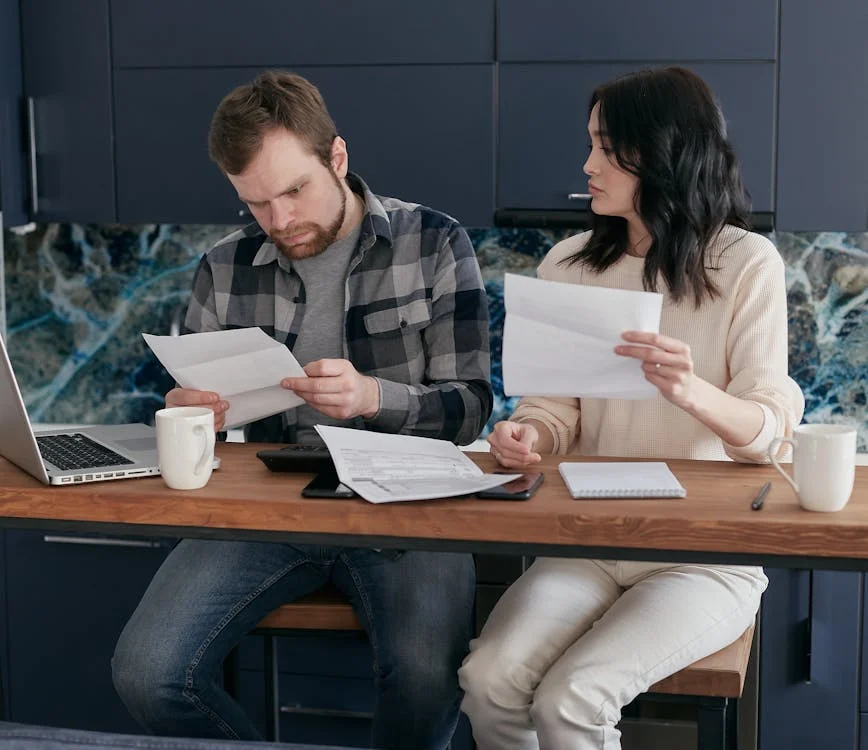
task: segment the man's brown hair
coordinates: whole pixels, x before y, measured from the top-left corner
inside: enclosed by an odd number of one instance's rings
[[[225,173],[235,175],[244,171],[260,148],[266,133],[276,128],[284,128],[298,136],[327,167],[331,162],[331,148],[337,132],[319,90],[305,78],[285,71],[269,70],[262,73],[249,83],[239,86],[223,98],[212,117],[208,139],[209,155]]]

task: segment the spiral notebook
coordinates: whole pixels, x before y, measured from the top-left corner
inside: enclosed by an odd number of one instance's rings
[[[686,497],[686,491],[664,462],[563,462],[559,464],[559,471],[572,497],[576,499],[589,498],[635,498]]]

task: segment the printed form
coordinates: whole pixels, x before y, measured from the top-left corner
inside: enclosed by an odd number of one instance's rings
[[[402,435],[391,435],[356,429],[317,425],[316,429],[330,451],[340,481],[366,500],[376,503],[442,498],[472,493],[498,486],[518,477],[519,474],[486,474],[453,443],[436,439]]]

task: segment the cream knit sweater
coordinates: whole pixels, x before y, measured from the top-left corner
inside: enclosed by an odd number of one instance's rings
[[[717,239],[710,254],[711,264],[719,268],[710,274],[721,295],[695,309],[692,296],[677,304],[670,300],[661,277],[657,290],[664,293],[660,332],[690,345],[695,374],[735,397],[758,403],[765,416],[763,428],[747,446],[729,446],[700,422],[659,395],[648,400],[554,398],[525,396],[510,419],[514,421],[537,420],[545,424],[555,437],[554,452],[623,457],[680,458],[766,462],[766,448],[774,437],[789,435],[802,416],[805,402],[798,386],[788,375],[787,304],[783,262],[771,242],[759,235],[727,225]],[[554,246],[538,268],[538,277],[548,280],[641,291],[644,259],[626,255],[601,275],[577,265],[558,265],[559,261],[580,250],[591,234],[586,232],[567,239]]]

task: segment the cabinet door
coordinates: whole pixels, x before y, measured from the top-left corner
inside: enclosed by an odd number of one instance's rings
[[[505,64],[500,67],[500,92],[498,209],[566,209],[587,208],[586,204],[568,200],[568,193],[587,193],[587,178],[581,170],[588,153],[587,104],[595,86],[643,66],[632,64],[578,63],[553,63],[549,64]],[[688,66],[708,83],[719,98],[753,203],[753,211],[770,211],[772,207],[775,69],[773,63],[702,63]]]
[[[188,67],[243,66],[261,68],[279,65],[334,65],[487,62],[493,61],[494,31],[494,0],[438,0],[424,3],[401,0],[367,0],[364,4],[342,0],[247,0],[242,4],[234,0],[208,0],[206,13],[200,0],[112,0],[112,29],[115,67]]]
[[[859,712],[858,696],[862,574],[846,572],[767,570],[770,582],[762,603],[760,639],[759,750],[816,750],[820,748],[847,750],[856,747]]]
[[[296,68],[297,72],[313,81],[321,90],[340,134],[348,143],[350,169],[359,173],[375,193],[421,203],[451,214],[465,225],[490,225],[493,212],[493,65],[430,65]],[[115,76],[119,219],[123,222],[151,221],[201,223],[236,223],[242,206],[227,180],[207,156],[207,134],[211,115],[224,94],[253,76],[251,69],[212,68],[208,69],[118,70]]]
[[[6,536],[6,586],[7,590],[9,719],[15,722],[117,732],[141,732],[122,704],[112,685],[110,660],[121,631],[169,549],[166,543],[137,540],[97,539],[49,535],[28,531],[7,531]]]
[[[735,60],[773,60],[776,55],[777,9],[775,0],[731,0],[723,4],[717,0],[657,0],[653,2],[637,2],[633,0],[609,0],[602,2],[567,0],[498,0],[498,58],[503,61],[596,61]]]
[[[108,28],[108,0],[29,0],[21,3],[25,95],[32,101],[30,129],[34,136],[36,184],[30,187],[35,191],[36,208],[31,217],[38,221],[112,222],[115,218],[111,105],[110,99],[111,83]]]
[[[25,164],[25,144],[23,128],[23,99],[19,10],[17,0],[0,0],[0,208],[3,218],[2,224],[8,227],[26,223],[26,206],[27,182]]]
[[[863,232],[868,228],[868,149],[865,142],[868,131],[868,96],[865,91],[868,78],[868,55],[865,51],[865,41],[868,36],[868,3],[840,0],[818,3],[811,0],[781,0],[779,109],[778,117],[777,230],[822,230]]]

